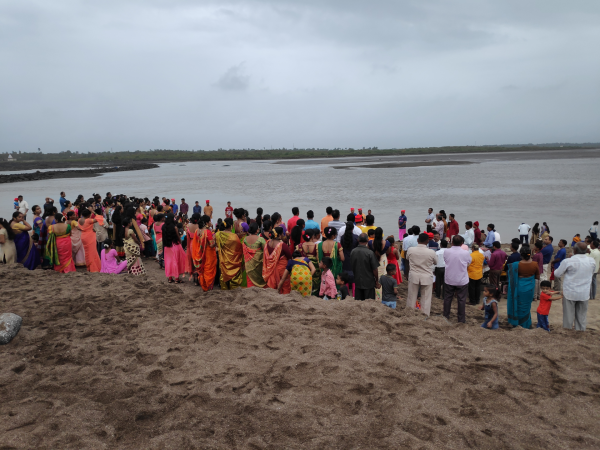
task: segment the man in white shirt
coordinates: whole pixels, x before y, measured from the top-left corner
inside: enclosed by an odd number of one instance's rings
[[[344,235],[346,231],[347,225],[345,224],[338,230],[338,234],[336,239],[338,243],[341,243]],[[362,232],[360,228],[355,224],[353,230],[353,234],[357,236],[358,237],[360,236]],[[355,223],[355,217],[353,213],[349,213],[347,217],[347,221],[346,223],[350,222]]]
[[[593,259],[595,263],[595,271],[592,277],[592,282],[590,292],[590,299],[596,299],[597,275],[600,268],[600,251],[599,247],[600,245],[600,241],[596,239],[591,242],[590,247],[590,253],[587,254],[587,256]]]
[[[442,299],[444,294],[445,272],[445,268],[444,253],[448,245],[448,243],[445,239],[440,241],[440,249],[436,253],[437,259],[438,261],[434,269],[435,281],[435,294],[438,299]]]
[[[562,261],[559,267],[554,272],[555,277],[560,277],[564,275],[563,282],[563,328],[572,329],[574,322],[576,331],[585,331],[586,327],[586,319],[592,276],[597,268],[594,259],[586,257],[587,247],[585,243],[580,242],[575,245],[573,256]]]
[[[520,241],[521,245],[525,245],[529,243],[528,236],[529,232],[531,228],[528,224],[522,223],[518,228],[519,233],[520,237]]]
[[[340,233],[339,232],[343,225],[344,227],[344,223],[339,220],[340,216],[340,211],[336,209],[337,210],[333,210],[332,214],[333,220],[328,223],[328,227],[335,227],[338,232],[338,238]]]
[[[428,210],[428,214],[425,220],[425,222],[427,226],[427,232],[432,232],[432,222],[433,222],[435,218],[435,214],[433,212],[433,208],[429,208]]]
[[[23,214],[24,220],[26,220],[26,216],[28,211],[29,211],[29,207],[27,202],[23,200],[23,196],[21,195],[18,196],[19,208],[19,212]]]
[[[471,248],[475,238],[472,221],[467,221],[465,224],[466,231],[465,232],[462,236],[464,240],[464,244]]]

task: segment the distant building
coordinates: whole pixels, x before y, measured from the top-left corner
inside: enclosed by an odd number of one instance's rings
[[[10,153],[8,156],[8,162],[12,162],[17,161],[15,157],[14,159],[13,157]]]

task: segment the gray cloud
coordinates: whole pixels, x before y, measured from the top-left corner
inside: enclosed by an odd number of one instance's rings
[[[599,141],[600,59],[595,57],[600,39],[600,1],[517,0],[463,0],[385,0],[303,0],[108,0],[101,2],[24,0],[0,3],[0,99],[0,150],[89,150],[162,148],[277,147],[392,147],[491,143],[573,141]]]

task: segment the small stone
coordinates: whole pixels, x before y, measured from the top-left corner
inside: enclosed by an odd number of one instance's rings
[[[4,313],[0,315],[0,345],[4,345],[9,343],[16,336],[20,329],[22,322],[22,318],[16,314],[10,313]]]

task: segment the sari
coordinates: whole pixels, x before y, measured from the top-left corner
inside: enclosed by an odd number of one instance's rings
[[[321,281],[321,270],[319,266],[318,253],[317,245],[316,244],[312,253],[306,253],[301,244],[298,248],[301,252],[303,256],[309,258],[315,268],[315,272],[312,276],[312,294],[316,296],[320,295],[319,294]]]
[[[394,278],[397,282],[399,286],[402,282],[402,278],[398,261],[394,252],[394,251],[393,247],[392,250],[389,254],[387,260],[388,258],[388,264],[394,264],[396,268],[396,274]]]
[[[343,265],[341,260],[339,257],[339,248],[340,244],[338,242],[334,242],[331,252],[329,256],[332,260],[333,264],[330,270],[331,271],[335,281],[338,275],[342,273],[343,269]],[[323,242],[318,243],[318,254],[319,262],[321,262],[325,256],[323,250]]]
[[[264,249],[266,242],[262,237],[258,237],[257,241],[253,244],[248,244],[245,237],[243,243],[243,250],[247,280],[247,287],[257,287],[264,288],[266,284],[262,274],[263,267]]]
[[[122,222],[123,217],[120,211],[114,210],[111,220],[113,224],[113,229],[112,238],[115,244],[115,248],[117,252],[119,257],[125,257],[124,242],[125,237],[124,234],[124,228]]]
[[[312,291],[312,277],[308,263],[304,259],[306,258],[294,258],[294,264],[290,273],[290,288],[301,293],[305,297],[310,296]]]
[[[527,329],[531,328],[532,323],[531,316],[531,306],[534,294],[535,284],[535,276],[524,278],[519,278],[518,269],[520,263],[518,261],[508,265],[508,281],[507,310],[508,322],[514,326],[520,326]]]
[[[127,269],[129,274],[132,274],[137,276],[146,274],[144,266],[140,257],[140,248],[131,236],[136,233],[130,229],[127,238],[123,240],[123,249],[124,247],[127,263]]]
[[[381,278],[382,275],[386,275],[386,267],[388,263],[387,255],[386,254],[382,254],[379,260],[378,273],[378,279],[382,279]],[[378,288],[380,289],[375,289],[376,295],[376,301],[381,303],[382,299],[382,287]]]
[[[187,272],[191,274],[197,274],[199,284],[205,292],[213,289],[217,268],[217,262],[216,249],[210,247],[209,243],[213,238],[212,232],[207,228],[200,236],[197,229],[193,234],[187,234],[186,237],[188,241],[187,250]]]
[[[81,235],[81,240],[83,245],[85,262],[88,272],[96,273],[101,271],[101,261],[98,252],[98,248],[94,226],[94,220],[89,218],[85,220],[84,225],[80,225]]]
[[[234,233],[226,231],[220,231],[215,234],[216,245],[218,250],[220,270],[220,284],[222,290],[228,290],[242,287],[244,279],[242,267],[243,267],[243,248],[238,236]]]
[[[41,262],[39,253],[37,248],[28,232],[13,227],[15,236],[14,238],[14,242],[16,249],[16,262],[22,264],[26,268],[33,271]]]
[[[54,266],[54,270],[62,273],[75,272],[76,270],[73,258],[71,236],[71,227],[68,223],[64,234],[57,234],[52,224],[48,229],[48,240],[44,257],[49,263],[49,264]]]
[[[265,247],[263,259],[263,264],[262,275],[268,287],[273,289],[277,289],[282,276],[286,269],[288,260],[285,257],[281,257],[283,242],[279,242],[276,248],[272,250],[270,255]],[[289,294],[291,291],[291,282],[289,276],[284,282],[281,292],[283,294]]]
[[[76,266],[86,266],[85,259],[84,249],[81,237],[81,231],[79,228],[77,221],[71,221],[71,231],[72,251],[73,259]]]

